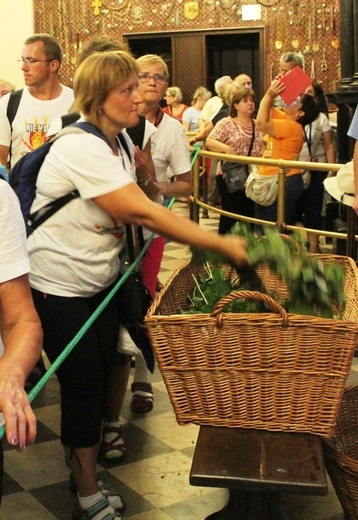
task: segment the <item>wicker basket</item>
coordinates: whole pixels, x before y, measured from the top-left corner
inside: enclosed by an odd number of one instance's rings
[[[180,309],[188,308],[187,294],[192,294],[194,287],[193,276],[205,271],[202,266],[193,267],[186,264],[173,275],[151,307],[146,318],[147,329],[178,423],[182,425],[191,422],[201,425],[207,425],[315,433],[327,437],[332,436],[358,336],[358,281],[357,268],[353,260],[347,257],[331,255],[319,255],[325,263],[334,262],[344,266],[346,273],[344,288],[347,301],[343,321],[288,314],[271,298],[256,292],[254,298],[263,298],[272,305],[273,313],[222,313],[222,306],[229,300],[221,299],[214,314],[180,314]],[[268,268],[257,271],[267,290],[275,290],[280,299],[287,297],[287,288]],[[230,277],[230,267],[226,266],[227,272]]]
[[[325,463],[337,495],[340,501],[347,520],[358,520],[358,386],[348,387],[344,394],[340,411],[338,416],[335,436],[331,439],[324,442],[323,447]]]

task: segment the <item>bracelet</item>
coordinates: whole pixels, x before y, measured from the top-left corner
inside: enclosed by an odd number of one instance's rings
[[[143,181],[138,181],[137,184],[140,185],[144,186],[146,187],[149,183],[152,180],[150,176],[148,178]]]

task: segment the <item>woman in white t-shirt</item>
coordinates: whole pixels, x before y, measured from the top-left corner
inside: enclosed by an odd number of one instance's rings
[[[119,278],[120,265],[119,254],[125,239],[125,223],[140,225],[180,242],[219,251],[237,264],[246,261],[245,245],[239,237],[221,237],[201,229],[194,223],[180,218],[164,207],[149,200],[142,190],[153,184],[151,177],[136,183],[132,144],[128,138],[129,157],[118,137],[122,129],[138,124],[138,105],[143,100],[138,91],[138,67],[134,58],[126,51],[100,53],[89,56],[78,68],[74,81],[76,109],[103,134],[103,139],[86,132],[61,136],[52,146],[39,172],[36,197],[31,211],[39,209],[49,202],[74,189],[81,195],[62,208],[34,231],[28,240],[31,268],[30,280],[36,307],[41,319],[44,331],[44,349],[51,362],[56,359],[113,287]],[[104,496],[96,475],[96,464],[106,406],[109,378],[117,346],[119,326],[119,313],[114,296],[57,371],[61,392],[61,440],[78,493],[73,505],[72,519],[107,519],[121,518]]]
[[[307,162],[332,163],[336,163],[336,155],[331,126],[325,110],[328,110],[322,87],[319,83],[314,82],[306,89],[305,93],[314,96],[320,107],[320,112],[317,118],[311,124],[304,126],[304,143],[298,160]],[[303,222],[305,227],[313,229],[321,229],[322,223],[322,213],[324,194],[324,183],[325,178],[335,175],[332,172],[312,170],[308,172],[309,178],[309,185],[303,192],[297,206],[297,221]],[[310,233],[308,235],[310,252],[316,253],[320,252],[319,247],[319,235]]]

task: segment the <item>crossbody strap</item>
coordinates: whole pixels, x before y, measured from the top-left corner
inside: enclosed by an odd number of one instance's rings
[[[252,151],[255,138],[255,124],[253,118],[252,121],[252,137],[249,149],[247,155],[250,156]]]
[[[311,160],[313,156],[312,151],[312,146],[311,148],[312,142],[312,125],[310,122],[309,127],[309,136],[307,136],[306,130],[305,126],[303,130],[304,132],[304,138],[307,144],[308,151],[310,156],[310,158]]]

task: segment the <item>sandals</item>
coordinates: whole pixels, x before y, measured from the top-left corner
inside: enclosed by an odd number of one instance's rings
[[[126,510],[126,505],[121,496],[115,488],[109,484],[106,484],[100,480],[98,480],[98,486],[104,498],[108,500],[109,504],[116,512],[122,513]],[[72,473],[70,473],[69,482],[69,489],[73,499],[73,501],[77,501],[77,487],[74,479]]]
[[[127,452],[123,439],[123,432],[121,427],[109,426],[104,426],[103,431],[103,439],[100,450],[101,455],[109,462],[120,462],[124,459]],[[114,438],[110,441],[105,441],[105,435],[111,433],[116,434]]]
[[[122,520],[126,520],[122,514],[110,507],[108,500],[104,498],[89,508],[85,510],[81,509],[78,502],[78,499],[76,498],[73,505],[72,520],[90,520],[95,517],[104,520],[115,520],[113,519]],[[105,512],[106,508],[108,511],[109,507],[112,511]],[[99,516],[102,511],[102,516]]]
[[[134,382],[136,383],[132,383],[131,388],[133,395],[131,403],[131,411],[139,413],[145,413],[151,411],[153,408],[154,403],[154,399],[152,385],[149,383]]]

